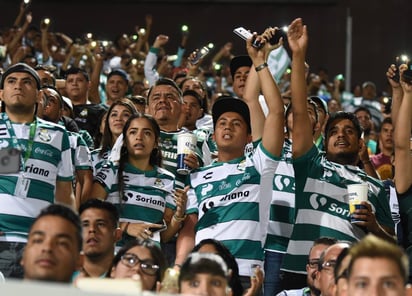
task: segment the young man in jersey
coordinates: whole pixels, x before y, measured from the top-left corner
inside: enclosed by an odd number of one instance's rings
[[[31,227],[29,232],[27,245],[25,248],[21,262],[24,269],[24,279],[29,280],[53,282],[65,283],[69,284],[71,282],[73,273],[81,268],[83,260],[81,253],[82,243],[82,236],[80,220],[78,215],[70,209],[62,205],[51,205],[41,211]]]
[[[71,154],[68,135],[65,129],[58,125],[41,120],[36,117],[37,102],[41,99],[40,82],[39,77],[34,69],[23,63],[12,65],[3,75],[0,85],[0,96],[2,100],[2,108],[4,112],[0,114],[0,141],[2,149],[13,148],[20,150],[20,163],[18,171],[0,174],[0,245],[0,269],[6,277],[23,277],[23,271],[19,263],[19,258],[27,240],[29,228],[42,208],[56,202],[75,207],[72,186],[73,173],[71,163]]]
[[[257,264],[263,269],[263,250],[269,218],[269,209],[273,178],[283,146],[283,131],[284,115],[283,102],[278,89],[265,62],[267,47],[258,50],[252,46],[250,39],[247,43],[247,49],[259,77],[260,84],[268,106],[269,112],[264,125],[261,140],[258,144],[255,152],[245,157],[244,148],[252,139],[252,134],[255,112],[262,112],[258,100],[246,100],[247,104],[243,100],[231,97],[221,97],[214,103],[212,111],[214,124],[214,139],[218,147],[218,157],[216,162],[193,172],[190,176],[190,182],[188,214],[195,217],[195,239],[197,243],[206,238],[213,238],[219,240],[228,247],[238,262],[242,284],[247,288],[250,283],[250,276],[254,274],[251,268],[252,264]]]
[[[303,24],[301,19],[296,19],[290,24],[288,32],[288,43],[293,53],[292,64],[292,109],[294,120],[294,138],[292,148],[295,177],[295,197],[296,219],[282,267],[285,272],[284,286],[290,289],[304,285],[306,279],[305,272],[305,258],[312,243],[318,236],[329,236],[345,241],[355,241],[360,239],[369,232],[388,240],[394,240],[394,227],[387,198],[382,183],[370,177],[356,166],[359,157],[358,153],[364,144],[361,138],[361,129],[359,123],[353,113],[339,112],[330,117],[325,127],[325,153],[320,152],[313,141],[313,132],[307,110],[307,94],[304,70],[304,64],[308,38],[306,28]],[[354,218],[362,221],[355,223],[351,223],[347,190],[347,184],[368,182],[368,202],[363,202],[364,208],[355,210]]]

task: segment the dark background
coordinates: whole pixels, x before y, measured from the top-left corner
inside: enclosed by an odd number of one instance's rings
[[[328,69],[331,76],[345,72],[345,55],[346,17],[349,11],[353,20],[352,62],[351,85],[369,80],[375,81],[379,90],[384,90],[387,86],[385,74],[388,65],[393,62],[396,56],[402,53],[412,54],[411,40],[412,26],[412,0],[300,0],[232,1],[228,0],[202,1],[145,1],[119,0],[105,1],[80,0],[64,1],[34,0],[30,7],[33,14],[33,23],[38,25],[43,17],[50,17],[52,21],[51,31],[61,31],[72,37],[79,37],[90,31],[102,39],[111,39],[122,33],[133,34],[135,25],[144,26],[145,22],[144,16],[150,13],[153,17],[153,30],[149,40],[151,44],[158,33],[164,33],[171,38],[165,50],[172,55],[180,40],[180,28],[182,24],[187,24],[191,30],[187,48],[191,51],[213,41],[215,45],[215,51],[228,41],[234,42],[234,54],[245,54],[244,42],[232,33],[233,28],[240,26],[259,32],[270,25],[284,26],[297,17],[302,17],[304,22],[308,26],[310,42],[307,59],[313,72],[322,67]],[[10,26],[17,15],[20,1],[16,0],[0,0],[0,8],[1,14],[0,27]]]

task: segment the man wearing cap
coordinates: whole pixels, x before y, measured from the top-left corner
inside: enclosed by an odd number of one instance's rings
[[[42,120],[36,117],[37,102],[41,99],[40,80],[35,70],[23,63],[19,63],[8,68],[2,77],[0,88],[0,96],[2,100],[2,108],[4,112],[0,114],[0,145],[2,149],[13,148],[20,150],[20,163],[18,171],[12,171],[0,174],[0,228],[0,270],[7,277],[22,277],[23,272],[19,264],[19,258],[27,240],[27,234],[30,226],[41,209],[52,203],[58,202],[74,208],[74,198],[72,190],[73,171],[71,165],[71,158],[69,140],[66,130],[62,127]]]
[[[187,213],[195,218],[195,242],[197,243],[206,238],[213,238],[219,240],[228,247],[238,263],[243,286],[247,288],[250,284],[250,276],[254,276],[251,266],[256,264],[263,268],[263,250],[269,219],[269,208],[271,200],[271,193],[274,175],[282,149],[283,139],[284,108],[280,93],[270,73],[265,60],[266,47],[259,50],[252,47],[250,39],[247,43],[248,52],[258,73],[260,84],[267,103],[269,112],[265,121],[261,141],[257,141],[257,148],[253,154],[244,155],[245,146],[252,140],[252,131],[255,126],[250,125],[255,122],[255,112],[261,112],[259,103],[257,99],[244,101],[233,97],[221,97],[214,104],[212,109],[214,128],[214,137],[219,151],[217,161],[210,165],[194,171],[190,176],[190,189],[188,193],[189,203]]]
[[[315,143],[318,148],[323,151],[324,149],[324,131],[325,125],[329,116],[328,113],[328,107],[326,101],[321,98],[317,96],[311,96],[310,99],[316,103],[318,112],[318,125],[314,132],[314,137]]]

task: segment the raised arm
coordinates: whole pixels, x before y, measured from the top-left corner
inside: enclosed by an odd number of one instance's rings
[[[290,25],[287,32],[289,46],[292,51],[291,93],[292,97],[293,127],[293,143],[292,147],[293,151],[293,157],[296,158],[301,156],[307,152],[314,145],[313,140],[313,132],[308,113],[307,98],[307,92],[305,76],[305,58],[308,42],[308,38],[306,26],[303,26],[302,19],[298,18],[293,21]]]
[[[394,135],[395,161],[395,183],[397,192],[402,193],[406,192],[412,184],[412,159],[410,151],[410,142],[412,123],[412,85],[402,81],[400,84],[403,90],[403,97],[400,104],[396,120]],[[401,75],[407,66],[402,64],[400,68]]]
[[[402,101],[403,95],[403,90],[399,82],[394,80],[395,74],[396,76],[396,71],[400,70],[396,68],[396,65],[392,64],[388,69],[386,73],[387,78],[392,90],[392,99],[391,114],[393,125],[394,129],[395,128],[399,110]]]
[[[262,137],[262,143],[264,148],[273,155],[280,156],[282,150],[284,139],[283,126],[284,128],[284,112],[283,101],[279,90],[270,71],[266,62],[267,52],[271,50],[271,48],[265,44],[260,50],[252,46],[252,39],[247,40],[247,51],[252,60],[254,69],[259,77],[260,84],[268,109],[268,114],[264,123],[264,127]],[[259,110],[250,110],[251,114],[251,123],[253,124],[255,120],[253,117]],[[261,43],[266,43],[266,39],[261,36],[257,36]],[[259,102],[256,102],[252,108],[258,108],[262,112]],[[252,134],[254,127],[252,124]]]

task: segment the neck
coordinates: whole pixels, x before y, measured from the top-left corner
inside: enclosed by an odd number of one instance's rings
[[[227,162],[241,157],[244,156],[244,150],[236,152],[228,152],[220,150],[219,149],[218,157],[218,161],[221,162]]]
[[[105,272],[107,272],[111,265],[114,255],[114,251],[105,255],[103,256],[105,257],[100,257],[96,258],[85,256],[85,260],[83,265],[83,269],[85,274],[90,277],[98,277],[102,276]]]
[[[173,121],[158,121],[159,126],[161,130],[167,132],[171,132],[179,130],[178,125],[178,123]]]
[[[6,112],[8,116],[10,121],[14,123],[20,123],[24,124],[25,123],[29,123],[33,122],[34,118],[34,109],[32,113],[29,113],[19,114],[8,112]]]
[[[133,166],[137,168],[142,171],[148,171],[153,169],[153,167],[149,162],[149,158],[142,159],[134,157],[129,156],[128,158],[128,162]]]
[[[195,124],[193,125],[184,125],[184,128],[189,129],[187,130],[192,131],[196,130],[196,125]]]
[[[80,105],[87,104],[87,97],[81,97],[75,96],[73,97],[74,96],[70,97],[70,99],[73,105]]]

